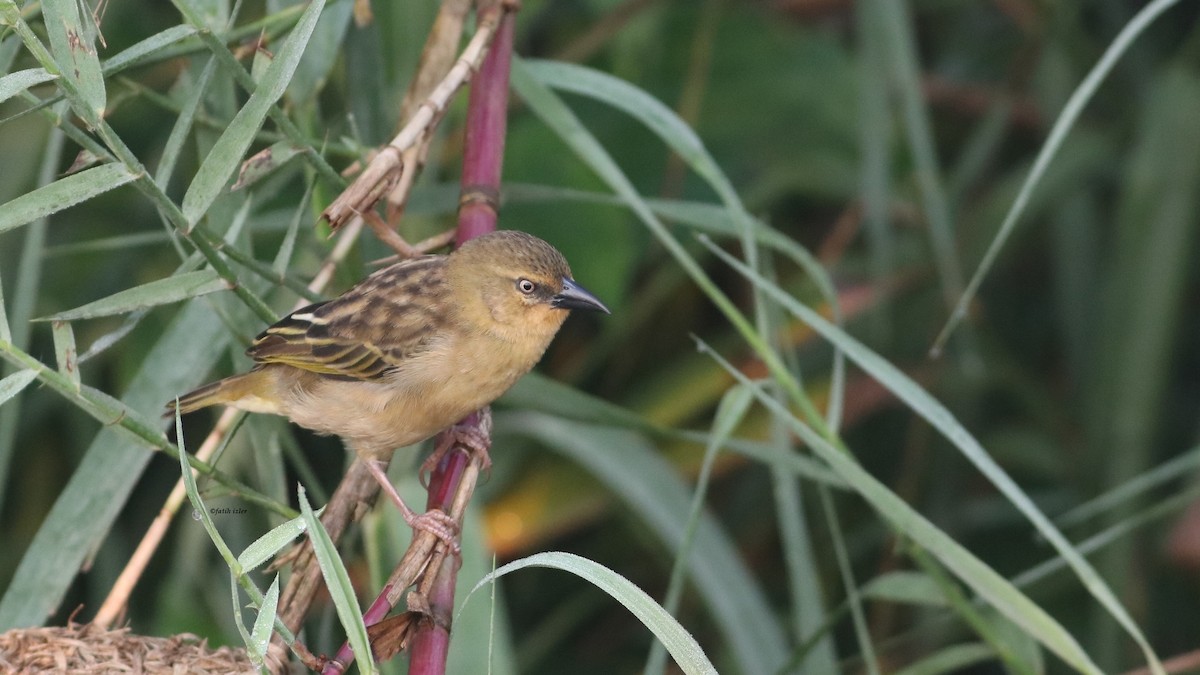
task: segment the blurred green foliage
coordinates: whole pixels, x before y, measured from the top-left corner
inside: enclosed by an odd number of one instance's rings
[[[517,51],[522,57],[573,61],[629,82],[663,102],[693,128],[751,214],[816,255],[837,291],[847,331],[939,400],[1100,573],[1160,657],[1197,650],[1200,546],[1194,454],[1200,398],[1200,265],[1196,264],[1200,167],[1200,31],[1195,3],[1173,7],[1129,47],[1070,130],[943,356],[927,355],[960,289],[936,254],[936,210],[946,208],[954,264],[969,278],[994,238],[1065,102],[1144,3],[1125,0],[1007,1],[893,0],[524,0],[518,19]],[[617,571],[657,599],[663,598],[707,438],[716,410],[733,379],[691,341],[696,334],[753,378],[767,374],[760,360],[655,236],[527,102],[517,99],[510,114],[501,227],[527,229],[563,249],[579,279],[614,309],[613,317],[577,317],[568,324],[539,368],[540,378],[527,380],[499,404],[495,468],[479,492],[463,576],[468,588],[491,567],[485,541],[506,561],[549,549],[573,552]],[[772,463],[781,452],[812,457],[777,417],[755,405],[733,434],[744,446],[717,455],[678,616],[723,672],[750,672],[754,649],[769,667],[808,672],[893,672],[928,659],[928,672],[1060,671],[1066,668],[991,608],[969,602],[971,592],[843,484]],[[0,627],[91,616],[179,475],[175,461],[96,421],[79,401],[35,382],[0,403]],[[1057,619],[1105,673],[1144,665],[1138,646],[1014,506],[911,406],[853,366],[844,381],[843,420],[834,437],[873,477]],[[14,345],[54,369],[56,352],[49,324],[32,321],[204,265],[142,190],[126,185],[35,222],[0,229],[0,289]],[[328,5],[280,105],[309,144],[338,171],[395,133],[396,112],[437,7],[431,0],[373,3],[374,22],[360,28],[342,0]],[[246,364],[239,352],[263,322],[229,291],[127,314],[71,321],[82,384],[115,397],[152,420],[167,397]],[[633,672],[645,665],[651,634],[619,605],[571,575],[529,569],[503,578],[496,621],[463,624],[496,636],[501,672]],[[198,81],[210,78],[165,195],[179,205],[208,149],[248,98],[224,66],[205,76],[208,48],[191,37],[106,80],[106,122],[152,174],[157,175],[174,125]],[[200,223],[235,248],[270,265],[295,218],[301,226],[286,274],[306,283],[331,245],[316,217],[339,189],[303,154],[249,189],[222,193]],[[195,632],[218,644],[239,642],[228,603],[228,572],[200,527],[182,515],[138,587],[128,619],[139,633]],[[219,468],[293,508],[298,476],[316,505],[334,488],[345,458],[339,446],[274,420],[251,416],[219,463]],[[637,119],[591,98],[561,95],[641,194],[662,209],[721,204],[713,188]],[[86,131],[48,82],[0,103],[0,204],[61,178],[81,148],[53,131],[56,119]],[[459,99],[441,127],[401,229],[413,241],[453,225],[464,106]],[[765,303],[768,341],[822,411],[843,386],[830,367],[832,349],[774,303]],[[184,20],[169,3],[123,2],[104,6],[100,62]],[[241,3],[229,41],[248,70],[260,29],[275,56],[300,15],[287,1]],[[376,513],[343,553],[363,598],[401,545],[393,517]],[[696,240],[697,224],[665,216],[677,241],[748,315],[754,317],[755,287]],[[758,270],[795,298],[828,314],[818,281],[764,245]],[[267,509],[215,520],[236,552],[282,519]],[[366,235],[337,276],[340,292],[389,251]],[[13,29],[0,28],[0,75],[38,66]],[[283,313],[298,297],[232,264],[245,289]],[[49,514],[69,481],[96,501],[55,506],[79,515],[69,533]],[[340,633],[327,606],[310,624],[310,643],[332,651]],[[231,2],[180,2],[201,17],[229,17]],[[66,577],[34,573],[59,558],[55,546],[70,546]],[[192,445],[206,434],[212,418],[197,414],[184,425]],[[242,505],[213,483],[200,483],[209,504]],[[44,44],[50,44],[36,3],[21,14]],[[268,119],[250,153],[280,140],[279,125]],[[728,251],[747,256],[744,239],[713,237]],[[771,619],[754,637],[730,624]]]

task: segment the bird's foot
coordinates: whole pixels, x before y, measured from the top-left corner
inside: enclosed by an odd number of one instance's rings
[[[428,478],[446,455],[454,449],[460,447],[467,452],[479,456],[481,460],[481,468],[486,471],[492,466],[490,455],[492,420],[489,406],[485,407],[445,430],[438,435],[435,449],[421,465],[419,474],[422,485],[428,488]]]
[[[450,515],[439,509],[433,509],[420,514],[415,514],[410,511],[404,515],[406,522],[415,531],[422,530],[432,534],[445,544],[450,552],[456,556],[461,555],[461,548],[458,541],[459,525]]]
[[[415,531],[425,531],[432,534],[447,546],[454,555],[459,555],[461,550],[457,538],[459,531],[459,525],[450,515],[439,509],[435,509],[419,514],[409,507],[400,496],[384,472],[382,463],[372,460],[365,460],[372,474],[379,483],[383,491],[394,503],[407,524]]]

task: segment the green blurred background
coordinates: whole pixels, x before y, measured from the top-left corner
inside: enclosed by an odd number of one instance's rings
[[[1137,40],[1107,78],[1065,141],[945,354],[934,360],[927,353],[964,281],[973,273],[1069,96],[1143,3],[1120,0],[851,2],[847,0],[524,0],[517,24],[518,55],[580,63],[628,81],[659,99],[693,127],[753,214],[812,251],[835,283],[850,332],[941,399],[1051,519],[1180,456],[1163,481],[1092,518],[1058,522],[1073,542],[1116,526],[1131,529],[1091,558],[1162,657],[1200,649],[1200,507],[1190,508],[1200,393],[1200,285],[1196,210],[1200,184],[1200,31],[1195,3],[1180,3]],[[730,378],[691,341],[698,334],[751,375],[764,372],[736,333],[629,210],[594,198],[608,189],[519,98],[511,109],[501,227],[527,229],[563,249],[578,279],[613,308],[613,316],[572,318],[538,372],[666,428],[707,430]],[[495,467],[477,495],[479,535],[505,561],[541,550],[569,550],[616,569],[658,599],[664,594],[672,557],[637,509],[569,455],[519,432],[523,410],[554,416],[558,395],[536,381],[501,401]],[[0,279],[16,343],[49,365],[55,360],[47,316],[171,274],[180,262],[150,202],[128,186],[0,236]],[[1006,577],[1055,555],[1011,505],[918,416],[853,367],[847,377],[843,438],[861,464],[914,507]],[[860,673],[862,646],[847,615],[834,613],[846,595],[818,492],[798,481],[811,573],[806,590],[789,581],[776,512],[777,486],[766,464],[726,452],[717,463],[707,504],[771,606],[791,650],[826,619],[837,671]],[[374,23],[355,27],[346,2],[331,3],[325,16],[342,27],[326,50],[329,69],[303,92],[295,82],[283,106],[338,170],[395,132],[395,114],[436,8],[431,1],[374,2]],[[644,665],[650,634],[614,602],[569,575],[525,572],[506,578],[501,604],[517,673],[631,673]],[[6,586],[99,427],[91,417],[36,383],[0,409],[0,589]],[[191,630],[218,644],[239,642],[230,617],[227,572],[201,530],[182,515],[139,586],[129,618],[135,631],[159,635]],[[295,160],[250,189],[249,226],[239,245],[269,263],[296,214],[303,220],[290,275],[306,281],[330,246],[324,227],[311,225],[336,190],[320,183],[304,204],[307,170]],[[713,204],[712,191],[639,122],[589,99],[564,97],[644,196]],[[179,79],[199,71],[191,52],[109,77],[107,120],[153,170],[177,115]],[[50,622],[93,613],[179,474],[175,461],[155,455]],[[314,502],[333,489],[344,459],[338,443],[253,417],[235,439],[221,466],[287,500],[298,473],[278,458],[292,444],[312,463]],[[971,632],[950,612],[923,604],[868,601],[864,617],[881,668],[889,673],[964,639]],[[69,168],[78,149],[69,142],[47,158],[49,123],[23,100],[0,104],[0,204]],[[1058,572],[1027,588],[1032,598],[1066,626],[1107,673],[1138,666],[1140,653],[1071,575]],[[154,308],[134,323],[115,317],[72,323],[80,351],[127,325],[129,334],[82,365],[82,382],[120,397],[178,310]],[[464,103],[458,100],[443,125],[401,231],[413,240],[453,225]],[[860,499],[834,491],[841,532],[857,582],[911,566],[904,547]],[[167,2],[117,2],[104,8],[102,59],[181,21]],[[225,78],[218,78],[168,194],[180,199],[205,146],[246,97]],[[777,336],[815,398],[828,393],[831,349],[796,323]],[[218,364],[193,382],[246,365],[239,352],[261,325],[224,294],[192,302],[211,307],[211,321],[236,321]],[[742,672],[708,607],[689,591],[678,614],[723,672]],[[736,301],[749,307],[751,287],[698,244],[690,228],[672,231]],[[684,481],[694,479],[704,447],[647,435]],[[387,251],[366,235],[334,285],[345,289]],[[277,521],[255,511],[217,521],[242,546]],[[782,287],[827,311],[810,279],[781,258],[774,263]],[[34,65],[11,34],[0,33],[0,62],[11,72]],[[770,441],[774,430],[764,413],[752,409],[737,435]],[[244,203],[245,195],[219,200],[208,221],[221,232]],[[282,3],[246,2],[237,26],[274,14]],[[369,566],[354,545],[346,561],[369,588]],[[198,444],[213,419],[196,414],[184,434]],[[940,251],[929,226],[941,218],[951,242]],[[282,312],[296,296],[276,289],[267,297]],[[393,534],[368,534],[367,541],[393,547]],[[969,672],[1002,672],[985,658]]]

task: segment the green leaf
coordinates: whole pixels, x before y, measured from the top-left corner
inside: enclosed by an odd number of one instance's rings
[[[754,388],[755,398],[774,415],[782,420],[857,491],[884,519],[935,557],[997,611],[1007,617],[1071,666],[1082,672],[1098,675],[1102,672],[1078,643],[1060,624],[1013,585],[934,525],[861,467],[855,460],[828,442],[810,427],[794,417],[789,410],[757,386],[705,344],[700,342],[702,350],[708,353],[742,384]],[[847,351],[847,355],[853,360],[856,352]]]
[[[37,378],[37,372],[31,369],[24,369],[16,372],[0,380],[0,405],[2,405],[22,391],[31,382]]]
[[[496,415],[497,430],[524,435],[536,439],[590,471],[626,503],[671,551],[679,550],[683,540],[692,497],[674,469],[638,433],[580,423],[535,413]],[[694,546],[687,560],[688,571],[694,585],[732,649],[740,671],[748,673],[772,673],[786,662],[785,637],[767,598],[743,562],[735,546],[709,512],[703,511],[695,531]]]
[[[102,118],[106,105],[106,95],[104,81],[95,45],[96,28],[84,4],[78,0],[44,0],[42,7],[44,21],[51,45],[51,51],[63,76],[72,80],[90,111],[80,113],[85,119]]]
[[[210,268],[176,275],[131,288],[71,310],[38,319],[42,321],[69,321],[121,314],[141,309],[173,303],[214,292],[230,289],[229,284]]]
[[[148,38],[141,40],[105,61],[103,65],[103,70],[106,75],[111,75],[140,64],[144,60],[148,61],[157,51],[164,49],[196,34],[196,28],[190,25],[183,24],[170,27]]]
[[[1060,113],[1041,148],[1032,168],[977,268],[935,341],[933,351],[938,351],[959,322],[966,317],[968,308],[984,279],[990,271],[1004,245],[1012,233],[1030,201],[1031,196],[1072,130],[1084,108],[1094,95],[1113,67],[1136,38],[1165,11],[1177,4],[1179,0],[1153,0],[1141,9],[1109,44],[1101,58],[1075,90]]]
[[[939,675],[943,673],[956,673],[973,665],[996,658],[995,652],[987,645],[975,643],[970,643],[945,647],[922,659],[900,670],[895,671],[895,675]]]
[[[936,582],[926,574],[910,571],[895,571],[884,574],[869,581],[861,588],[862,596],[877,600],[906,604],[941,607],[947,606],[946,598]]]
[[[204,159],[183,199],[182,210],[189,227],[196,224],[218,196],[239,164],[273,104],[281,97],[301,57],[324,6],[324,0],[313,0],[303,14],[245,106],[238,112]]]
[[[280,141],[255,154],[242,163],[238,178],[230,190],[238,190],[251,186],[272,174],[289,161],[306,149],[289,141]],[[301,201],[301,209],[307,202]]]
[[[307,522],[301,517],[297,517],[273,528],[250,544],[238,557],[238,561],[247,572],[257,568],[284,548],[290,545],[293,540],[305,531]]]
[[[6,303],[3,290],[3,284],[0,280],[0,341],[9,342],[13,342],[13,336],[9,322]]]
[[[689,675],[698,674],[714,674],[718,672],[690,633],[648,595],[629,580],[598,563],[576,555],[560,552],[548,552],[533,555],[507,564],[482,578],[471,593],[500,577],[518,570],[530,567],[546,567],[567,571],[591,583],[619,602],[633,613],[662,643],[683,672]],[[747,671],[752,672],[772,672],[768,671]]]
[[[721,398],[713,421],[711,437],[707,445],[686,521],[683,536],[675,556],[663,603],[665,610],[673,616],[677,611],[687,577],[687,563],[693,549],[696,531],[700,525],[703,516],[706,497],[711,480],[711,473],[718,453],[743,421],[753,399],[752,394],[746,387],[737,386],[729,389]],[[663,672],[665,667],[665,653],[661,642],[652,646],[644,672],[649,673]]]
[[[298,486],[298,500],[315,555],[338,616],[355,654],[360,671],[364,673],[373,673],[377,672],[361,610],[348,574],[331,539],[309,504],[303,486]]]
[[[735,258],[705,240],[711,250],[778,302],[781,306],[839,348],[850,359],[895,395],[916,413],[925,419],[959,450],[1034,526],[1066,561],[1086,588],[1141,647],[1149,663],[1153,666],[1159,662],[1137,625],[1095,569],[1070,543],[1006,472],[1000,467],[968,430],[961,425],[949,410],[913,380],[881,356],[803,304]]]
[[[353,3],[342,2],[331,4],[322,15],[314,30],[308,46],[287,88],[289,100],[294,105],[301,106],[307,104],[323,87],[335,64],[346,55],[343,44],[353,13]],[[395,67],[394,63],[388,65]]]
[[[279,596],[279,575],[276,574],[259,608],[247,648],[248,653],[253,661],[261,668],[264,661],[272,634],[272,630],[276,615]]]
[[[53,321],[52,326],[52,335],[55,348],[58,371],[72,383],[77,392],[81,387],[81,379],[79,374],[74,334],[70,323],[62,321]]]
[[[0,206],[0,233],[20,226],[78,204],[130,182],[138,177],[120,163],[109,163],[68,176],[18,197]]]
[[[130,436],[122,430],[107,427],[98,433],[27,548],[0,602],[0,631],[19,626],[40,625],[54,612],[87,557],[104,539],[153,453],[140,444],[130,443]],[[230,335],[221,323],[213,320],[210,307],[193,301],[177,315],[148,354],[127,387],[123,401],[130,409],[158,414],[167,399],[195,385],[227,347]]]
[[[52,74],[41,68],[32,68],[14,72],[0,78],[0,103],[1,103],[35,85],[57,79],[58,75]]]

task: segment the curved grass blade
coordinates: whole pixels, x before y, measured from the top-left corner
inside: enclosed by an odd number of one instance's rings
[[[246,151],[273,105],[283,94],[301,58],[324,5],[324,0],[312,0],[248,101],[238,112],[204,159],[183,199],[182,210],[189,227],[194,227],[220,193],[241,162]]]
[[[157,52],[196,34],[196,27],[184,24],[173,26],[140,41],[123,50],[105,61],[102,66],[105,75],[112,75],[137,65],[146,60]]]
[[[54,612],[89,553],[102,542],[153,453],[140,444],[130,443],[130,436],[121,428],[107,427],[98,433],[35,535],[0,602],[0,631],[17,626],[39,625]],[[158,412],[165,401],[199,381],[226,350],[230,336],[223,326],[212,320],[210,308],[193,301],[183,308],[148,353],[121,400],[132,410]]]
[[[70,79],[77,88],[82,98],[82,103],[88,106],[91,110],[79,112],[82,118],[89,119],[102,117],[106,106],[105,85],[95,45],[97,34],[96,26],[84,11],[86,5],[78,0],[44,0],[42,7],[44,21],[50,41],[51,52],[63,76]]]
[[[1097,63],[1071,95],[1052,128],[1019,192],[975,272],[931,348],[933,354],[938,354],[951,333],[966,316],[968,308],[984,278],[990,270],[1029,202],[1031,194],[1040,181],[1078,119],[1084,107],[1091,99],[1116,62],[1136,38],[1155,20],[1180,0],[1153,0],[1139,11],[1113,40]]]
[[[606,150],[553,91],[532,75],[523,60],[514,57],[512,64],[512,86],[534,113],[564,141],[631,209],[701,290],[718,308],[760,357],[768,369],[785,388],[789,396],[802,410],[809,421],[825,435],[839,443],[808,397],[777,354],[730,299],[712,280],[697,262],[660,221]]]
[[[315,555],[337,614],[355,654],[360,671],[369,674],[378,672],[370,648],[370,644],[360,607],[347,571],[340,558],[332,541],[310,506],[303,486],[298,486],[298,496],[302,517],[306,525]]]
[[[911,409],[926,420],[948,440],[997,487],[1000,491],[1033,525],[1068,563],[1090,594],[1097,599],[1139,645],[1152,669],[1161,669],[1161,664],[1140,630],[1108,586],[1088,561],[1079,553],[1024,492],[992,458],[973,436],[958,422],[950,411],[909,377],[885,359],[758,274],[743,263],[705,239],[705,243],[715,254],[757,286],[764,290],[789,312],[836,345],[855,363],[893,393]]]
[[[769,411],[783,421],[858,492],[881,516],[935,557],[990,605],[1073,667],[1085,673],[1098,675],[1102,672],[1072,636],[1054,619],[1013,585],[934,525],[861,467],[855,460],[831,445],[818,434],[704,343],[700,342],[700,349],[709,354],[743,385],[751,387],[756,398]],[[854,352],[848,350],[846,355],[854,360]]]
[[[37,372],[31,369],[24,369],[16,372],[0,380],[0,405],[2,405],[22,391],[30,383],[37,378]]]
[[[627,579],[598,563],[576,555],[560,552],[548,552],[533,555],[507,564],[482,578],[468,596],[483,586],[507,574],[529,567],[544,567],[558,569],[569,572],[591,583],[615,599],[632,612],[662,643],[683,672],[689,675],[716,675],[717,671],[693,637],[667,612],[648,595]]]
[[[47,72],[44,68],[30,68],[5,75],[0,78],[0,104],[5,101],[36,85],[57,79],[58,75]]]
[[[497,417],[497,426],[537,440],[590,471],[626,503],[671,550],[680,550],[688,516],[690,495],[675,471],[640,435],[628,431],[579,423],[536,413],[519,413]],[[693,583],[728,643],[742,673],[771,673],[785,662],[787,657],[783,631],[764,594],[742,561],[735,547],[710,513],[705,510],[696,529],[693,549],[686,563]]]
[[[10,230],[80,203],[130,182],[138,177],[121,163],[111,163],[89,169],[58,180],[20,196],[0,206],[0,233]]]
[[[693,547],[695,533],[701,521],[713,466],[718,453],[742,421],[752,401],[751,394],[746,388],[738,386],[729,389],[719,402],[713,423],[713,430],[706,448],[679,548],[676,552],[663,604],[665,610],[672,615],[676,612],[683,592],[687,571],[687,562]],[[664,672],[666,655],[662,643],[658,642],[652,646],[644,672],[648,674]]]
[[[817,259],[801,246],[780,234],[749,214],[733,186],[693,130],[672,110],[646,92],[625,81],[603,72],[577,65],[552,61],[524,60],[520,67],[545,86],[585,96],[612,106],[644,124],[711,186],[721,200],[733,226],[733,233],[748,237],[763,237],[778,247],[781,239],[787,242],[782,247],[814,282],[831,308],[835,323],[842,324],[842,314],[836,291],[828,274]],[[844,359],[835,349],[827,420],[831,429],[839,426],[844,385]]]
[[[230,289],[230,285],[213,270],[205,269],[176,275],[131,288],[67,311],[38,319],[38,321],[69,321],[115,315],[172,303],[215,292]]]

